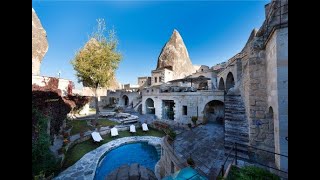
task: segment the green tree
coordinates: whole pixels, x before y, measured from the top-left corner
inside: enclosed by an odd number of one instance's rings
[[[92,34],[89,38],[89,41],[76,53],[75,58],[70,62],[73,66],[77,73],[78,82],[82,82],[84,87],[90,87],[95,93],[95,105],[96,111],[95,122],[97,121],[99,112],[97,91],[99,87],[108,87],[113,79],[115,71],[118,67],[119,62],[121,61],[122,57],[121,53],[117,51],[118,40],[114,29],[108,30],[108,37],[105,36],[106,30],[106,25],[104,19],[97,19],[97,28]]]

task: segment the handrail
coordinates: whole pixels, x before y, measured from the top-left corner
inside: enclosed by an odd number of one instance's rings
[[[224,175],[224,168],[227,161],[229,157],[234,150],[235,154],[234,158],[235,162],[235,165],[237,165],[237,152],[240,150],[237,147],[238,143],[237,142],[233,142],[232,148],[230,150],[224,162],[221,166],[221,168],[218,174],[219,177],[220,173],[223,177]],[[289,158],[287,157],[289,156],[281,154],[274,152],[262,149],[255,147],[249,145],[241,144],[241,146],[246,146],[246,147],[255,149],[267,152],[273,154],[285,157]],[[277,168],[272,167],[268,165],[262,164],[256,161],[250,160],[247,161],[250,162],[258,164],[265,167],[273,169],[277,171],[284,172],[282,173],[288,174],[288,172]]]
[[[243,144],[240,145],[244,146],[248,146],[247,147],[259,150],[267,152],[278,155],[285,157],[289,158],[287,157],[289,156],[282,154],[281,154],[274,152],[266,150],[251,146]]]
[[[139,105],[142,101],[141,100],[139,101],[138,102],[134,107],[133,105],[133,109]]]

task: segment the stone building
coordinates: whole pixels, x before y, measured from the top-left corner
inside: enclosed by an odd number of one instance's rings
[[[169,120],[173,122],[185,124],[190,123],[193,116],[197,117],[199,122],[218,122],[224,125],[224,145],[226,150],[231,148],[233,142],[238,142],[241,153],[238,155],[244,159],[252,158],[250,153],[255,153],[256,159],[274,165],[284,171],[288,171],[288,163],[286,158],[275,155],[249,149],[247,145],[286,155],[288,154],[288,26],[288,0],[273,0],[265,6],[265,20],[259,29],[253,29],[243,49],[227,61],[210,67],[205,65],[198,66],[192,65],[188,52],[178,31],[174,30],[171,37],[162,50],[159,56],[156,69],[151,72],[151,85],[143,85],[142,80],[138,80],[138,84],[143,87],[141,93],[128,100],[129,105],[134,98],[142,114],[153,114],[158,120]],[[170,174],[171,168],[164,167],[166,175]],[[121,100],[125,94],[121,93],[117,96]],[[126,100],[118,103],[126,105]],[[175,159],[171,157],[161,157],[167,159]],[[179,166],[175,163],[174,168]]]

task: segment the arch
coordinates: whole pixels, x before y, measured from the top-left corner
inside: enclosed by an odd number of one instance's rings
[[[225,107],[223,102],[218,100],[213,100],[209,102],[205,105],[203,112],[204,114],[204,119],[208,122],[210,122],[222,124],[224,123],[224,111]]]
[[[271,105],[268,109],[267,118],[274,119],[273,117],[274,117],[273,109]]]
[[[233,74],[230,72],[229,72],[226,79],[226,91],[228,92],[229,89],[233,87],[234,87],[235,84]]]
[[[155,114],[155,112],[154,101],[150,98],[148,98],[145,103],[146,109],[146,114]]]
[[[274,114],[272,106],[271,105],[268,109],[268,111],[267,116],[266,116],[269,123],[268,122],[269,128],[268,126],[269,131],[268,134],[272,134],[272,135],[271,139],[272,138],[270,142],[272,143],[267,145],[271,145],[269,146],[273,147],[275,146],[274,141],[274,120],[275,122],[274,118]]]
[[[123,95],[122,98],[122,102],[124,103],[121,103],[125,106],[128,106],[129,104],[129,99],[127,95]]]
[[[221,90],[225,90],[224,79],[221,77],[219,81],[218,89]]]
[[[208,88],[208,82],[207,81],[203,81],[199,83],[198,88],[200,90],[207,90]]]

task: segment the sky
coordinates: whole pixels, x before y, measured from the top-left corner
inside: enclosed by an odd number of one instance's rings
[[[137,84],[137,77],[142,76],[151,76],[151,71],[156,69],[157,60],[162,48],[169,39],[174,29],[177,29],[183,39],[188,51],[191,60],[194,65],[206,65],[210,67],[218,63],[226,61],[237,53],[241,51],[247,41],[252,30],[261,26],[265,18],[264,6],[271,1],[263,0],[252,0],[240,1],[238,0],[212,1],[109,1],[33,0],[32,5],[46,31],[49,46],[48,51],[44,57],[41,66],[40,75],[57,77],[60,70],[61,72],[60,77],[66,79],[72,80],[78,89],[83,86],[77,82],[74,70],[70,62],[74,57],[76,52],[84,46],[96,26],[96,19],[100,18],[104,18],[107,25],[107,29],[114,28],[117,34],[119,42],[118,49],[122,54],[123,58],[116,72],[117,81],[123,84]]]

